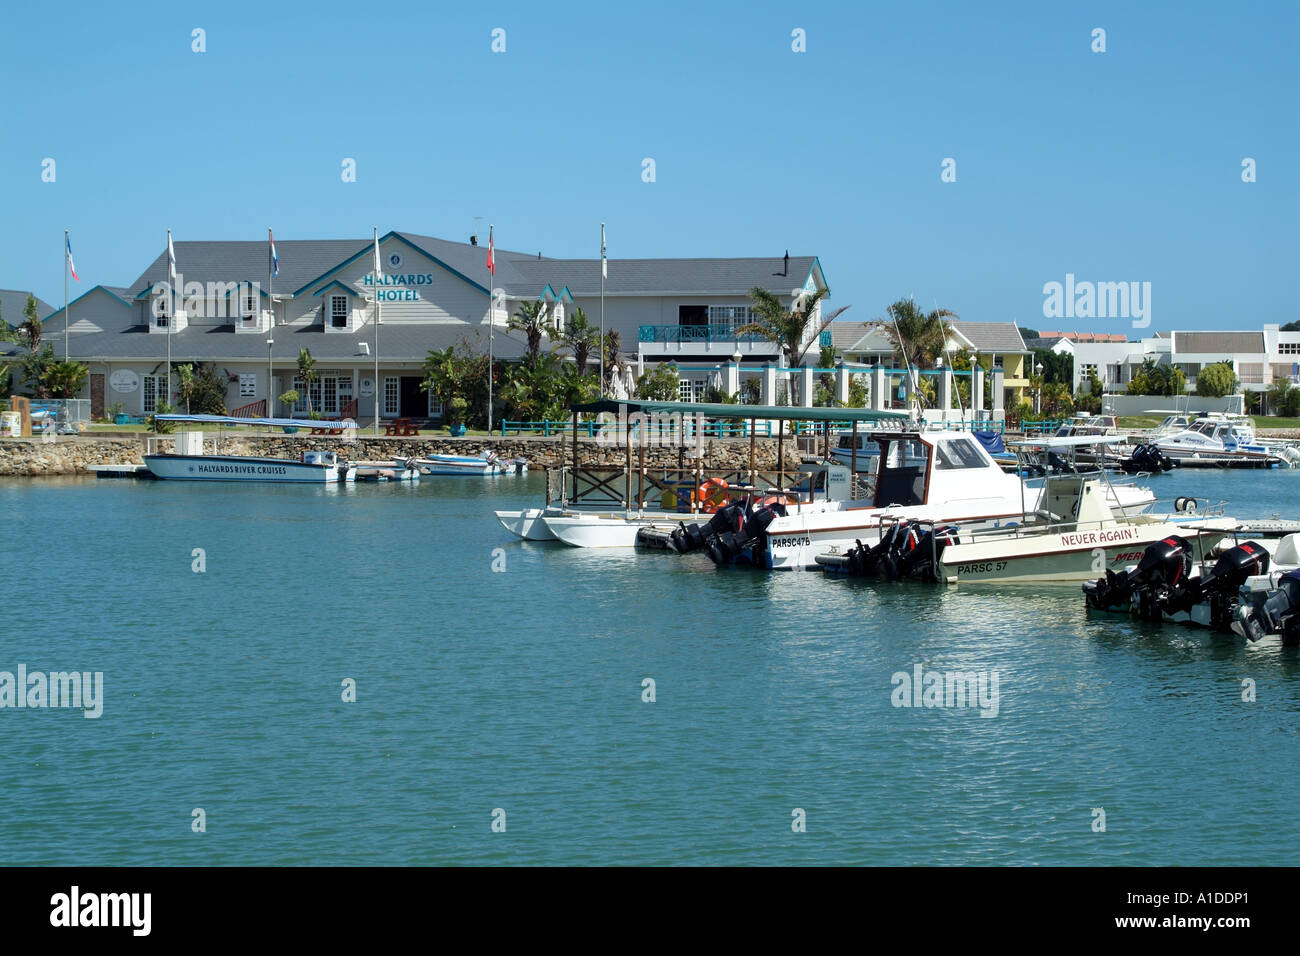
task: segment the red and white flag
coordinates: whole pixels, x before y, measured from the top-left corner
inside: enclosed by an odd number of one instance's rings
[[[65,247],[67,264],[72,278],[79,282],[79,277],[75,268],[70,247],[70,240],[65,233]]]
[[[494,245],[493,232],[493,226],[490,224],[489,235],[489,239],[486,263],[489,272],[494,278],[495,272]]]

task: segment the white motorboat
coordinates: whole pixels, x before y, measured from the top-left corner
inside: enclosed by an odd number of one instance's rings
[[[844,554],[864,542],[870,546],[879,543],[883,526],[903,520],[959,525],[965,530],[1024,524],[1027,515],[1035,515],[1046,490],[1005,472],[977,440],[962,431],[876,432],[871,435],[881,447],[873,500],[845,505],[834,511],[793,513],[775,518],[760,531],[752,524],[747,538],[727,540],[726,546],[709,552],[718,564],[737,563],[773,570],[790,570],[817,567],[819,554]],[[1104,501],[1125,515],[1146,510],[1156,500],[1150,490],[1133,485],[1113,487],[1108,482]],[[1098,443],[1094,436],[1048,438],[1019,444],[1037,447],[1047,445],[1064,450]]]
[[[1268,446],[1256,440],[1252,421],[1246,416],[1211,413],[1197,418],[1188,428],[1156,438],[1153,443],[1167,456],[1182,467],[1272,467],[1282,463],[1284,459]]]
[[[484,450],[480,456],[465,456],[434,454],[412,460],[422,474],[434,476],[487,476],[525,474],[527,470],[527,462],[523,459],[503,459],[490,450]]]
[[[342,480],[349,482],[418,481],[421,474],[413,459],[396,458],[388,461],[347,461],[343,467],[341,476]]]
[[[668,535],[681,524],[694,519],[707,520],[730,501],[744,500],[781,501],[790,513],[808,513],[838,510],[851,504],[851,487],[847,466],[827,461],[806,458],[802,466],[804,479],[784,489],[720,485],[716,501],[694,514],[671,511],[546,509],[538,517],[553,538],[571,546],[589,548],[633,547],[646,541],[643,531],[657,531],[662,535]]]

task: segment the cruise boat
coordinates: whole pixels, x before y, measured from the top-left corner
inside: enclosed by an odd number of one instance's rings
[[[794,513],[775,518],[761,532],[741,541],[731,539],[727,548],[709,550],[716,564],[741,563],[772,570],[817,568],[819,554],[847,554],[850,548],[879,543],[883,528],[901,519],[991,529],[1020,524],[1039,510],[1045,491],[1003,471],[978,440],[963,431],[875,431],[871,436],[881,447],[872,500],[846,504],[835,510]],[[1121,515],[1148,510],[1155,500],[1150,490],[1132,485],[1109,486],[1103,498]],[[1072,438],[1050,438],[1022,443],[1038,447],[1050,444],[1061,450],[1097,443],[1092,435]]]
[[[167,480],[205,481],[244,481],[290,483],[320,483],[337,482],[343,474],[336,452],[313,450],[304,451],[298,459],[220,454],[220,433],[212,435],[212,452],[206,452],[207,443],[204,431],[182,431],[173,436],[157,436],[149,439],[151,447],[143,457],[144,464],[155,478]],[[210,415],[161,414],[155,417],[160,422],[193,423],[221,425],[263,425],[275,427],[302,423],[287,419],[247,419]],[[174,451],[157,453],[151,449],[167,438],[174,438]],[[351,422],[321,422],[314,424],[334,430],[355,426]]]

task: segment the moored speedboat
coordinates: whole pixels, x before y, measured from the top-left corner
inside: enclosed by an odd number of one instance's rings
[[[414,465],[422,474],[434,476],[452,476],[456,475],[487,476],[514,474],[525,474],[527,470],[527,462],[522,459],[503,459],[490,450],[484,450],[480,456],[465,456],[434,454],[412,460]]]
[[[232,456],[212,454],[148,454],[144,456],[144,463],[156,478],[174,480],[244,481],[271,482],[337,482],[340,474],[336,453],[326,451],[304,451],[300,460],[246,456]]]

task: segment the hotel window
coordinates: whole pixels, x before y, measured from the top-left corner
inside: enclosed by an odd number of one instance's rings
[[[168,327],[168,314],[170,306],[167,297],[160,295],[155,298],[153,305],[154,323],[155,327],[164,328]]]
[[[166,384],[166,375],[144,375],[143,380],[143,412],[148,413],[153,413],[157,411],[158,405],[165,402]]]
[[[334,328],[346,328],[348,323],[347,295],[333,295],[330,299],[331,326]]]
[[[708,320],[710,325],[738,326],[748,324],[753,321],[753,315],[749,306],[745,305],[736,305],[732,306],[708,306]]]
[[[1287,343],[1279,343],[1278,348],[1278,354],[1285,355],[1300,355],[1300,342],[1289,342]]]
[[[432,419],[441,419],[443,416],[443,406],[442,402],[437,400],[432,392],[427,392],[428,404],[428,417]]]
[[[399,377],[390,377],[384,378],[383,414],[392,417],[397,416],[400,410],[399,397],[399,388],[400,382]]]

